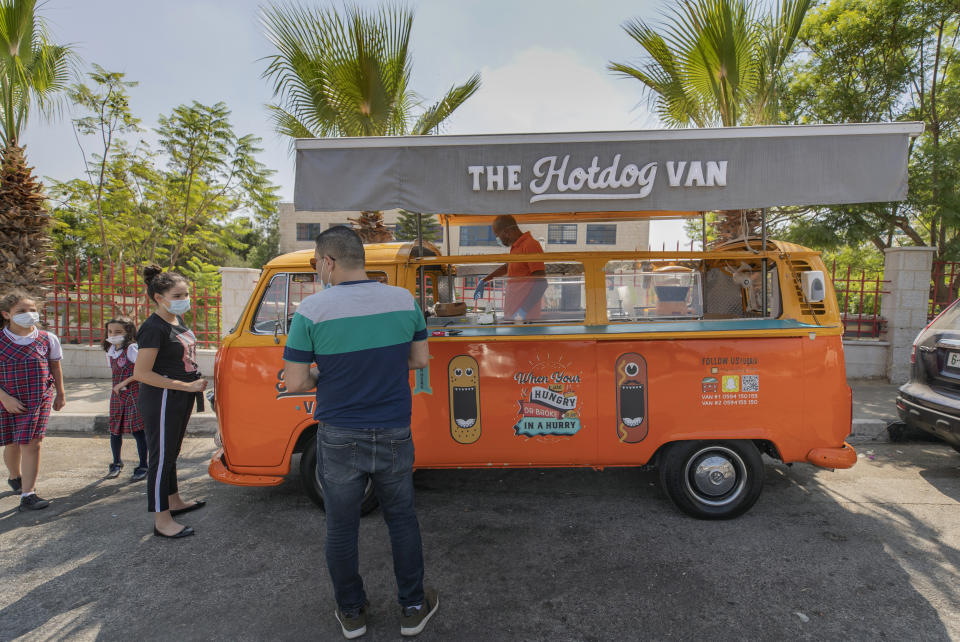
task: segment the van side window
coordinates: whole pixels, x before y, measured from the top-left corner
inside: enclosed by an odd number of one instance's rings
[[[469,309],[477,308],[494,312],[497,323],[552,323],[581,322],[585,319],[586,301],[584,269],[581,263],[545,263],[546,276],[506,277],[495,279],[487,284],[482,298],[478,301],[473,301],[473,293],[480,277],[489,274],[498,264],[482,265],[457,265],[454,287],[455,298],[466,302]]]
[[[682,265],[655,261],[610,261],[605,268],[605,279],[608,320],[613,321],[629,321],[698,319],[702,317],[702,292],[700,266],[697,262],[686,262]]]
[[[277,324],[280,324],[279,333],[285,333],[286,329],[284,323],[285,315],[287,280],[288,274],[277,274],[272,277],[258,305],[251,328],[252,332],[256,334],[273,334],[277,329]]]
[[[319,276],[316,272],[301,272],[290,274],[287,298],[287,326],[288,328],[300,303],[307,297],[319,291],[321,287]]]

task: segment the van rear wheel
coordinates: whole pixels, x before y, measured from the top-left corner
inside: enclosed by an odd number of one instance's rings
[[[301,457],[300,472],[302,482],[305,493],[319,508],[324,509],[323,492],[317,470],[317,444],[315,438],[310,440]],[[378,506],[378,500],[374,491],[372,480],[368,478],[361,505],[361,514],[365,515],[373,511]]]
[[[660,479],[662,487],[677,507],[691,516],[702,519],[729,519],[742,514],[754,504],[762,491],[764,466],[759,450],[751,441],[685,441],[672,443],[666,446],[660,461]]]

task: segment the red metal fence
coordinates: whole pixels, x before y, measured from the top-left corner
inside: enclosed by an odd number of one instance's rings
[[[44,304],[44,313],[47,326],[65,344],[98,345],[104,338],[104,324],[112,318],[119,316],[129,316],[138,325],[152,313],[154,306],[147,301],[144,284],[137,268],[123,264],[77,260],[58,265],[47,285],[50,289]],[[215,348],[219,345],[221,320],[221,299],[220,292],[191,288],[191,310],[184,315],[184,323],[194,331],[200,348]]]
[[[960,262],[933,261],[930,296],[928,312],[928,320],[933,320],[944,308],[957,299],[960,288]]]
[[[856,271],[849,266],[841,267],[839,273],[835,260],[832,266],[832,279],[845,332],[844,339],[878,339],[884,329],[885,321],[880,315],[882,294],[887,293],[883,288],[883,284],[890,282],[882,280],[882,273],[869,273],[863,269]]]

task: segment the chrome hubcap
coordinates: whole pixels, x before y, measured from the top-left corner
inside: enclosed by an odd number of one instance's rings
[[[684,477],[687,492],[697,501],[712,506],[723,506],[736,500],[744,492],[747,476],[746,467],[741,457],[731,449],[721,446],[709,446],[693,454],[687,461]]]

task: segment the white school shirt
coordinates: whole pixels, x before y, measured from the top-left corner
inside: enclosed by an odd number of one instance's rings
[[[4,335],[14,343],[21,346],[28,345],[38,338],[39,330],[35,325],[30,334],[23,336],[13,333],[6,327],[3,328]],[[50,332],[46,332],[49,340],[50,352],[47,360],[58,361],[62,359],[62,346],[57,336]]]
[[[136,362],[138,351],[138,347],[136,343],[132,343],[127,347],[126,354],[127,360],[132,363]],[[121,351],[115,346],[111,345],[106,354],[108,366],[110,364],[110,360],[118,357],[121,355]]]

